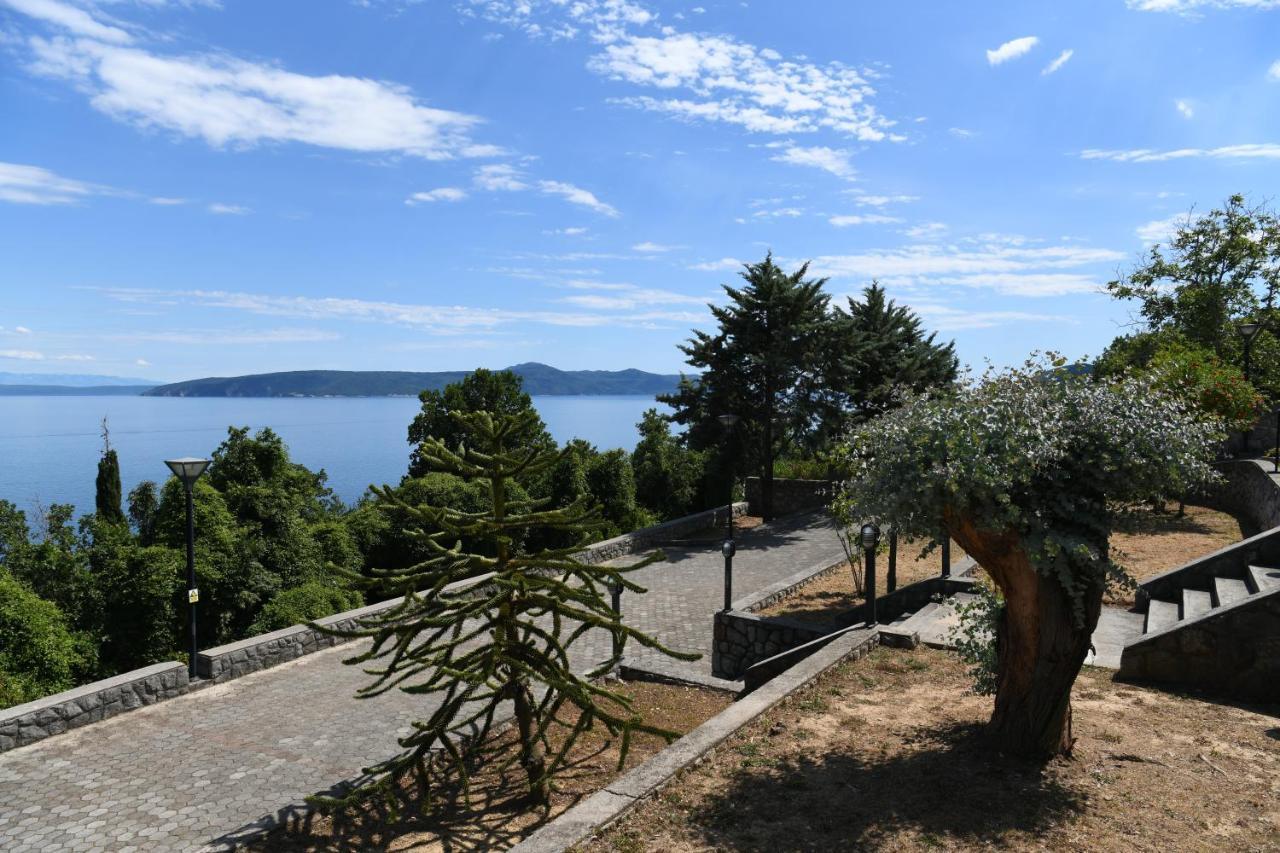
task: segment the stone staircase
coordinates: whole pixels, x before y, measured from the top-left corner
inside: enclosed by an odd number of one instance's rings
[[[950,637],[960,621],[956,605],[969,603],[977,598],[975,593],[960,592],[937,601],[932,601],[913,612],[905,612],[887,624],[880,625],[881,641],[887,645],[911,647],[921,644],[935,648],[953,648],[955,643]]]
[[[1242,699],[1272,701],[1280,699],[1280,526],[1141,583],[1138,592],[1138,611],[1145,612],[1142,635],[1130,640],[1123,649],[1118,677],[1202,688]]]

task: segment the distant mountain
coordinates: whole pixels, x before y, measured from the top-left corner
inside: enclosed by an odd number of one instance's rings
[[[11,396],[134,396],[141,395],[153,388],[153,385],[109,385],[87,386],[55,385],[30,385],[0,384],[0,397]]]
[[[438,390],[465,377],[470,371],[418,372],[386,371],[332,371],[323,370],[273,373],[224,378],[206,378],[158,386],[145,392],[148,396],[191,397],[356,397],[415,396],[423,390]],[[532,395],[650,395],[672,391],[679,382],[679,376],[654,374],[634,369],[615,371],[564,371],[539,363],[531,362],[507,368],[523,377],[525,390]]]
[[[0,386],[24,385],[29,386],[58,386],[81,387],[114,386],[136,386],[153,387],[162,383],[153,380],[99,375],[15,373],[0,372]]]

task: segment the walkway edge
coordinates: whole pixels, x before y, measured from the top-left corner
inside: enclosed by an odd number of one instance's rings
[[[512,853],[557,853],[589,839],[618,820],[645,798],[657,791],[683,771],[693,766],[724,741],[749,723],[806,687],[843,660],[861,658],[879,643],[879,633],[873,630],[864,630],[841,637],[726,709],[651,758],[562,814],[511,849]]]

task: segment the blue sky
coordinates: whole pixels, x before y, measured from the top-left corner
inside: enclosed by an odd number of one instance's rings
[[[1190,209],[1208,210],[1234,191],[1268,202],[1280,187],[1280,0],[1082,0],[1070,3],[634,2],[627,0],[392,0],[285,2],[138,0],[0,0],[0,371],[98,373],[171,379],[307,368],[437,370],[541,361],[565,368],[679,370],[679,344],[739,267],[771,250],[788,267],[808,259],[838,299],[877,278],[971,362],[1018,363],[1034,348],[1095,355],[1125,326],[1129,311],[1097,291]]]

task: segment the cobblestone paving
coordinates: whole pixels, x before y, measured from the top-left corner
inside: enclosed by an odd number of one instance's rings
[[[304,797],[358,776],[361,768],[395,753],[394,738],[408,732],[410,722],[430,710],[423,699],[396,691],[373,699],[355,700],[354,691],[369,679],[358,669],[340,663],[357,648],[348,644],[76,730],[0,756],[0,850],[10,853],[71,850],[120,852],[220,849],[300,809]],[[624,595],[623,611],[628,621],[650,632],[672,647],[705,654],[695,663],[674,662],[645,649],[627,659],[632,666],[709,677],[712,615],[722,604],[723,561],[715,541],[701,546],[665,548],[669,559],[632,575],[649,593]],[[807,517],[741,536],[735,564],[735,598],[803,569],[840,556],[840,545],[828,523]],[[585,664],[607,657],[607,635],[585,638],[579,659]]]

